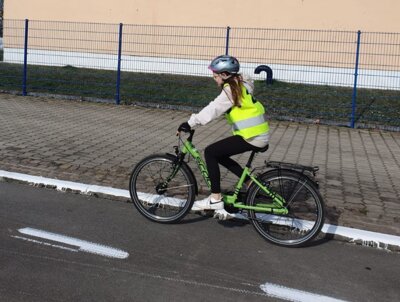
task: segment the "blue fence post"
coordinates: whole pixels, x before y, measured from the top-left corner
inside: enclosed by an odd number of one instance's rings
[[[121,62],[122,44],[122,33],[123,25],[121,22],[119,25],[119,34],[118,53],[117,73],[116,92],[116,104],[119,105],[120,103],[120,90],[121,72]]]
[[[24,60],[23,71],[23,75],[22,92],[23,96],[26,96],[27,94],[27,60],[28,42],[28,30],[29,20],[27,19],[25,19],[25,28],[24,47]]]
[[[358,75],[359,61],[360,49],[361,35],[361,31],[357,31],[357,40],[356,57],[355,66],[354,79],[354,83],[352,97],[352,103],[351,122],[351,128],[354,128],[355,126],[356,105],[357,95],[357,85]]]
[[[230,31],[231,29],[228,25],[226,35],[226,44],[225,55],[228,55],[229,53],[229,47],[230,35]]]

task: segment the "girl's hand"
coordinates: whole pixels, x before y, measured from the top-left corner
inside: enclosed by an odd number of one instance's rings
[[[179,126],[177,132],[178,130],[178,133],[183,131],[183,132],[187,133],[190,132],[191,128],[189,124],[187,123],[189,122],[185,122],[183,123]]]

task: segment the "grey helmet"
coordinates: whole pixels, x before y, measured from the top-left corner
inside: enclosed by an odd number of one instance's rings
[[[218,73],[226,72],[230,74],[235,74],[239,73],[240,65],[238,61],[235,57],[227,55],[221,55],[212,60],[211,64],[209,65],[209,69],[216,73],[220,74]]]

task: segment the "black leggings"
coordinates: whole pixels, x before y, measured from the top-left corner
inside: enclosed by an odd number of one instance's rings
[[[207,167],[211,184],[211,193],[221,193],[220,180],[220,173],[219,164],[220,164],[239,177],[242,175],[243,169],[237,162],[230,158],[231,156],[254,150],[257,151],[261,149],[252,145],[248,143],[240,136],[232,136],[216,142],[206,147],[204,154]]]

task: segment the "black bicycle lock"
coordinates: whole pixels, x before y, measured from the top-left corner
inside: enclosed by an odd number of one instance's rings
[[[267,76],[266,79],[266,85],[272,85],[273,83],[273,72],[271,68],[269,66],[265,65],[260,65],[255,69],[254,73],[257,74],[259,74],[264,71],[264,73],[265,71]]]

